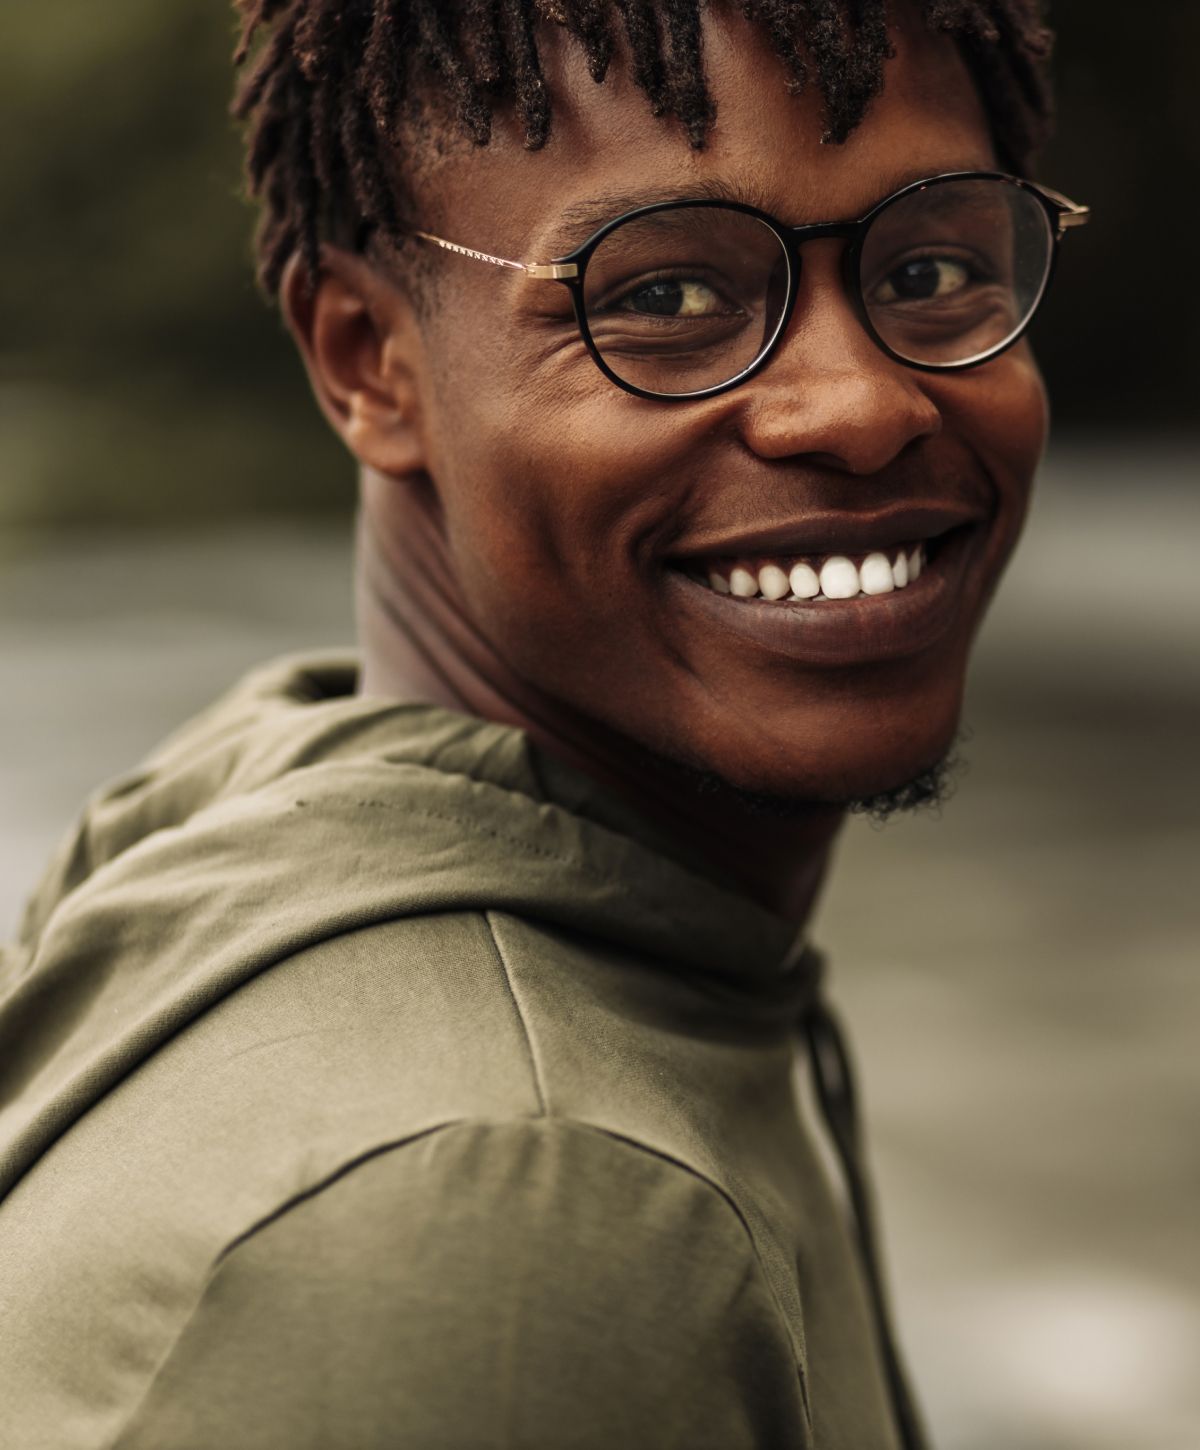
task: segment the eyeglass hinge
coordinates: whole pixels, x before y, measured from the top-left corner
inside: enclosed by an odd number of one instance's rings
[[[1061,236],[1066,230],[1087,224],[1092,216],[1089,206],[1073,202],[1062,193],[1041,185],[1040,192],[1054,204],[1058,210],[1056,225],[1057,234]]]

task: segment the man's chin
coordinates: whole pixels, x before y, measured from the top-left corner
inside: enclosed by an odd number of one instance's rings
[[[897,785],[869,794],[856,797],[844,802],[847,813],[867,816],[873,824],[882,825],[898,814],[924,811],[936,813],[950,799],[967,767],[965,757],[959,752],[966,739],[966,732],[962,731],[949,751],[932,765],[921,770]]]
[[[967,765],[960,751],[969,735],[963,728],[943,756],[891,783],[873,784],[857,791],[849,788],[824,790],[809,788],[795,791],[755,790],[713,771],[678,760],[670,763],[689,781],[698,794],[710,797],[721,794],[748,814],[761,819],[800,820],[818,810],[836,809],[849,814],[863,815],[879,826],[899,814],[937,811],[951,798]]]

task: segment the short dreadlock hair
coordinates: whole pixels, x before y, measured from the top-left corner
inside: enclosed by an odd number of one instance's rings
[[[632,77],[654,115],[676,119],[694,147],[702,147],[715,115],[702,52],[702,11],[709,0],[235,0],[243,19],[234,62],[245,70],[232,110],[248,127],[247,181],[263,210],[257,240],[260,283],[275,296],[288,260],[297,252],[312,279],[323,240],[360,248],[373,233],[401,246],[407,202],[405,141],[415,135],[410,123],[433,100],[470,141],[486,146],[498,107],[512,107],[530,150],[544,146],[552,129],[552,99],[540,64],[545,22],[558,26],[583,50],[591,77],[602,83],[622,42]],[[795,94],[815,85],[824,104],[824,141],[839,144],[851,134],[882,87],[885,62],[894,54],[888,32],[889,0],[738,0],[745,17],[763,28]],[[911,0],[927,27],[953,36],[976,82],[1002,163],[1023,171],[1048,130],[1051,106],[1045,68],[1051,37],[1042,20],[1040,0]]]

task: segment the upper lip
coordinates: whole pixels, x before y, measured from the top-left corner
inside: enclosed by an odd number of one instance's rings
[[[832,553],[863,553],[935,538],[955,528],[979,522],[980,514],[961,505],[924,502],[868,512],[847,511],[808,513],[802,517],[725,534],[690,538],[676,542],[670,553],[678,560],[767,554],[792,555]]]

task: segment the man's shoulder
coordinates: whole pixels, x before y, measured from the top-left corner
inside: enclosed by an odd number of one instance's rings
[[[661,1413],[677,1416],[698,1395],[718,1414],[750,1412],[740,1390],[750,1375],[772,1402],[754,1414],[799,1423],[802,1411],[792,1342],[753,1241],[734,1203],[702,1175],[643,1144],[577,1121],[538,1113],[447,1120],[355,1151],[346,1137],[339,1156],[291,1152],[292,1172],[253,1208],[249,1183],[230,1176],[186,1185],[225,1225],[204,1244],[205,1224],[181,1209],[181,1196],[140,1213],[154,1182],[124,1196],[129,1215],[108,1197],[109,1251],[99,1255],[95,1235],[57,1234],[51,1255],[39,1251],[47,1237],[31,1223],[27,1251],[0,1234],[0,1252],[22,1329],[0,1352],[0,1366],[14,1393],[6,1445],[41,1445],[40,1428],[84,1415],[91,1443],[121,1445],[316,1444],[313,1427],[327,1422],[378,1445],[401,1420],[413,1444],[486,1444],[492,1416],[515,1412],[529,1418],[524,1443],[560,1443],[582,1394],[606,1425],[585,1443],[603,1444]],[[123,1160],[121,1178],[171,1174],[151,1153]],[[696,1440],[701,1414],[687,1443],[762,1444],[747,1427]],[[640,1407],[626,1401],[626,1381],[654,1401]],[[119,1342],[122,1354],[94,1351]]]
[[[804,1413],[793,1350],[744,1226],[729,1201],[698,1175],[639,1144],[568,1119],[538,1115],[520,1119],[459,1121],[378,1150],[285,1205],[226,1250],[168,1352],[120,1445],[219,1442],[231,1422],[255,1444],[309,1443],[307,1426],[325,1417],[345,1428],[347,1414],[362,1415],[361,1443],[382,1444],[401,1420],[412,1444],[484,1445],[503,1424],[506,1443],[599,1445],[643,1435],[650,1424],[680,1432],[680,1443],[726,1447],[766,1443],[800,1445]],[[578,1416],[585,1404],[589,1423],[581,1439]]]
[[[122,1198],[124,1222],[168,1212],[195,1220],[202,1238],[241,1228],[245,1217],[375,1148],[463,1117],[521,1114],[539,1110],[528,1041],[485,915],[470,911],[414,913],[360,921],[350,900],[313,901],[301,891],[293,901],[277,881],[257,899],[214,888],[213,921],[199,920],[196,902],[173,914],[160,903],[149,922],[121,912],[112,943],[97,939],[88,950],[60,954],[61,970],[43,972],[61,984],[57,1005],[44,990],[14,994],[0,1014],[0,1035],[15,1047],[0,1075],[14,1083],[0,1114],[0,1196],[18,1185],[34,1196],[46,1191],[84,1206],[91,1195]],[[117,1156],[134,1171],[118,1184],[95,1174],[95,1163]],[[40,1027],[18,1051],[21,1024]]]
[[[736,1204],[718,1185],[688,1164],[642,1142],[578,1120],[538,1113],[525,1116],[460,1119],[381,1145],[280,1204],[221,1250],[213,1272],[225,1282],[217,1297],[272,1282],[283,1297],[326,1296],[330,1312],[387,1316],[429,1326],[430,1305],[414,1303],[414,1295],[433,1294],[458,1324],[482,1298],[532,1319],[584,1311],[588,1302],[605,1305],[607,1318],[618,1314],[621,1295],[656,1301],[655,1318],[669,1315],[673,1298],[701,1260],[710,1279],[723,1278],[722,1294],[733,1298],[749,1276],[762,1284],[764,1303],[772,1299],[753,1239]]]

